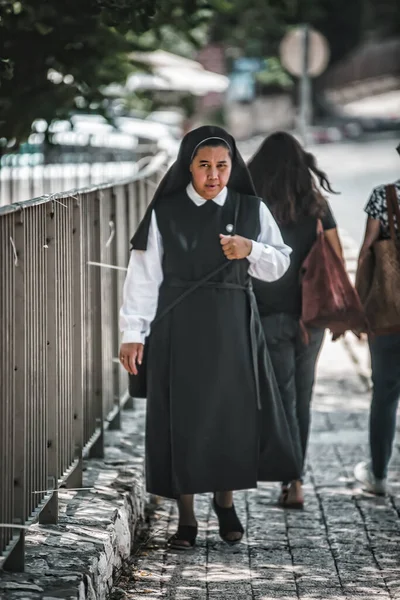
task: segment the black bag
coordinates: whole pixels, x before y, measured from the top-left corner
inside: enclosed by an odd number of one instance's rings
[[[142,365],[137,365],[138,375],[133,375],[129,374],[129,382],[128,387],[129,395],[134,398],[147,398],[147,359],[149,348],[149,338],[147,338],[144,345]],[[203,285],[229,265],[231,261],[227,259],[227,260],[199,281],[194,283],[191,287],[187,289],[158,315],[151,325],[152,328],[169,312],[178,305],[181,301],[198,288]],[[231,236],[235,235],[236,231],[237,218],[240,204],[240,195],[237,194],[234,219],[234,227]]]
[[[138,374],[134,375],[128,374],[128,387],[129,395],[133,398],[147,398],[147,366],[148,344],[148,338],[144,344],[142,364],[137,366]]]

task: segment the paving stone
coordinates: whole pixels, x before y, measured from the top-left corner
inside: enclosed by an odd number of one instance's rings
[[[324,589],[325,590],[318,590],[301,592],[298,597],[302,600],[347,600],[347,598],[340,593],[337,593],[334,589],[332,593],[328,590]]]
[[[252,598],[252,588],[251,583],[246,584],[244,583],[227,583],[222,586],[218,586],[208,585],[208,598],[214,600],[228,600],[231,598]]]
[[[297,586],[298,594],[301,597],[305,596],[306,597],[329,598],[333,595],[334,596],[339,596],[343,593],[340,584],[334,579],[326,578],[325,582],[316,582],[311,579],[303,581],[298,582]]]
[[[292,600],[297,598],[297,594],[291,590],[284,590],[284,589],[276,591],[277,590],[271,590],[268,588],[264,588],[266,589],[253,590],[253,596],[254,600]],[[239,598],[239,595],[234,597]]]
[[[314,566],[316,567],[333,569],[335,563],[332,554],[329,549],[320,550],[316,549],[293,549],[291,552],[293,558],[293,562],[297,567],[297,565],[310,568]]]

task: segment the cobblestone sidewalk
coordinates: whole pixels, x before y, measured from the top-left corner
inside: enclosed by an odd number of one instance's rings
[[[184,554],[168,552],[165,548],[165,540],[176,531],[177,517],[173,502],[161,501],[152,514],[147,543],[138,549],[136,562],[126,569],[125,576],[114,590],[113,598],[135,600],[139,598],[187,600],[201,599],[218,600],[248,599],[259,600],[293,600],[392,599],[400,599],[400,453],[397,445],[391,465],[392,494],[386,499],[379,499],[362,493],[355,483],[352,474],[354,464],[366,456],[369,395],[365,386],[356,373],[343,344],[326,342],[321,358],[314,400],[313,423],[307,475],[305,485],[306,507],[304,511],[283,511],[276,506],[279,486],[275,484],[261,484],[258,490],[236,493],[235,500],[241,518],[246,527],[246,536],[242,544],[232,549],[223,544],[218,537],[217,521],[210,507],[210,497],[197,497],[197,512],[200,528],[196,550]]]

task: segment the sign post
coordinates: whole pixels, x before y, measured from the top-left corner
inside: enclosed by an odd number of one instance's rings
[[[301,137],[304,145],[307,145],[308,129],[311,122],[312,110],[311,87],[311,82],[308,70],[309,60],[309,42],[310,38],[309,31],[309,27],[307,24],[303,26],[302,71],[300,85],[300,94],[299,127]]]
[[[308,140],[308,131],[311,121],[312,114],[311,85],[311,78],[320,75],[326,68],[329,61],[329,50],[326,38],[321,34],[313,29],[307,24],[294,28],[285,35],[280,46],[280,55],[281,63],[288,72],[300,79],[299,120],[299,131],[304,145],[306,145]]]

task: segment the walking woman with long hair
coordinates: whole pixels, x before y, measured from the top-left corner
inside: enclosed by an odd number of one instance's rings
[[[285,132],[276,132],[265,139],[248,165],[257,193],[267,205],[280,227],[284,242],[292,248],[290,269],[276,282],[264,282],[254,279],[253,285],[265,336],[291,432],[293,441],[303,472],[309,435],[310,409],[316,365],[324,334],[324,329],[310,329],[308,345],[302,339],[300,320],[302,310],[301,279],[302,264],[315,242],[318,218],[322,221],[325,235],[338,255],[342,258],[342,251],[335,220],[323,192],[334,193],[327,177],[317,166],[315,157],[304,149],[293,136]],[[283,481],[279,502],[282,507],[303,508],[304,500],[301,478],[290,481]]]
[[[367,286],[370,290],[374,281],[374,293],[381,301],[370,303],[368,313],[373,312],[368,338],[371,360],[373,391],[369,419],[369,445],[370,455],[367,460],[355,465],[355,477],[368,492],[380,495],[386,494],[388,490],[387,482],[388,470],[395,440],[397,411],[400,398],[400,347],[399,304],[400,291],[399,284],[400,258],[398,251],[400,240],[400,221],[398,217],[400,210],[400,178],[390,184],[384,184],[374,188],[365,208],[367,216],[364,240],[359,255],[356,282],[361,283],[365,276],[369,282]],[[394,253],[387,254],[387,244],[394,245]],[[395,148],[400,156],[400,144]],[[371,273],[367,264],[374,265]],[[389,215],[390,202],[393,207]],[[384,284],[390,281],[389,285]]]
[[[212,506],[219,520],[220,537],[230,545],[239,542],[243,535],[243,527],[235,511],[232,491],[256,487],[258,480],[280,480],[285,472],[291,478],[299,471],[286,420],[264,339],[251,284],[251,276],[272,282],[284,274],[290,264],[290,249],[283,241],[276,223],[267,207],[256,197],[249,173],[232,137],[219,127],[202,127],[187,134],[183,139],[177,159],[160,184],[144,218],[132,239],[132,252],[125,284],[121,320],[123,336],[119,359],[133,377],[140,370],[145,343],[148,349],[147,362],[146,480],[148,492],[178,500],[179,527],[168,543],[173,549],[186,550],[194,546],[197,534],[197,523],[193,505],[194,494],[213,492]]]

